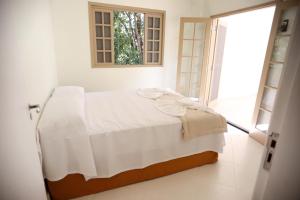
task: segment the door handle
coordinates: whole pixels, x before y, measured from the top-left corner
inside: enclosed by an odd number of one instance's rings
[[[268,137],[267,148],[267,154],[266,154],[263,167],[265,168],[263,169],[269,170],[271,167],[273,156],[274,158],[275,148],[276,148],[279,136],[279,133],[272,132]]]
[[[33,119],[32,116],[31,110],[33,110],[33,109],[37,112],[35,113],[40,113],[40,105],[38,104],[33,104],[35,105],[29,104],[28,107],[28,109],[30,113],[30,119],[32,120]]]

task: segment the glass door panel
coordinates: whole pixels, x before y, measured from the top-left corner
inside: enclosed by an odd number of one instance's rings
[[[271,113],[267,111],[261,110],[259,110],[258,120],[257,121],[256,128],[260,130],[265,133],[268,131],[269,123],[269,122],[271,118]]]
[[[274,104],[277,91],[277,90],[270,88],[272,89],[268,88],[265,88],[263,95],[262,102],[261,101],[261,106],[262,108],[271,112],[273,109]]]
[[[209,19],[197,18],[182,18],[181,21],[181,25],[179,50],[178,67],[177,90],[182,94],[189,97],[199,98],[201,93],[201,78],[204,65],[204,56],[206,40],[207,36],[206,34],[210,23]]]
[[[194,35],[194,23],[192,23],[186,22],[188,23],[184,23],[183,38],[184,39],[193,39]]]
[[[181,72],[191,72],[191,70],[192,58],[190,57],[182,57],[181,70]]]
[[[278,88],[281,75],[283,64],[271,64],[269,70],[267,79],[266,83],[266,87],[267,86],[275,88]]]
[[[278,36],[275,40],[274,48],[272,54],[272,61],[277,62],[284,62],[285,57],[289,41],[289,37],[285,36]]]
[[[184,38],[183,43],[182,52],[182,56],[192,56],[193,50],[193,40],[185,40]]]

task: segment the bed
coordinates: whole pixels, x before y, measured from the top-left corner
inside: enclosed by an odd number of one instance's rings
[[[222,152],[225,142],[223,132],[203,135],[189,140],[184,140],[182,134],[182,123],[180,118],[163,113],[155,105],[153,99],[145,98],[137,94],[135,90],[129,91],[85,92],[82,87],[57,87],[45,107],[38,126],[39,138],[43,161],[43,170],[47,187],[52,198],[56,200],[61,199],[68,199],[99,192],[167,175],[195,167],[216,162],[218,157],[218,153]]]

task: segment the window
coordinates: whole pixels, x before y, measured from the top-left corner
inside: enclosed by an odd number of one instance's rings
[[[92,63],[93,67],[115,67],[134,66],[157,65],[162,65],[163,52],[164,18],[164,11],[155,10],[112,5],[96,3],[89,3],[90,15],[90,25],[91,51]]]

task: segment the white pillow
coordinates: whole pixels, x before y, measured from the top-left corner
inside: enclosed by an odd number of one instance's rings
[[[41,135],[52,138],[64,136],[71,136],[73,135],[84,134],[86,129],[85,108],[85,97],[83,88],[79,87],[68,86],[64,87],[60,87],[55,89],[54,94],[50,98],[46,104],[42,113],[38,126],[39,131]]]
[[[83,87],[75,86],[59,86],[61,87],[56,87],[54,91],[52,96],[55,97],[66,97],[70,98],[83,97],[85,93],[84,89]]]

